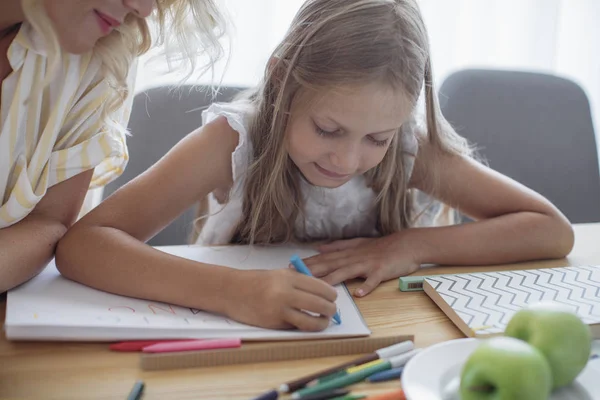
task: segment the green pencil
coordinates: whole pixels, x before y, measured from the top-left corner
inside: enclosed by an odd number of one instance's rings
[[[323,383],[339,377],[347,375],[347,370],[341,370],[336,372],[318,379],[310,383],[309,382],[309,386],[313,386],[317,384],[321,384]]]
[[[386,361],[358,371],[354,373],[339,377],[314,386],[305,388],[293,393],[292,398],[296,400],[300,400],[304,396],[310,395],[330,390],[346,387],[355,383],[362,381],[373,374],[397,367],[403,366],[420,350],[413,350],[409,352],[398,356],[393,357]]]

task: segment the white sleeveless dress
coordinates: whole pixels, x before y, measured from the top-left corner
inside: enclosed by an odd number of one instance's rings
[[[297,238],[303,241],[334,240],[362,237],[375,237],[380,235],[376,228],[377,218],[375,206],[376,193],[366,185],[365,176],[356,176],[342,186],[333,189],[316,187],[303,180],[301,188],[305,206],[304,213],[301,220],[296,221],[295,234]],[[222,245],[229,244],[242,217],[244,174],[250,164],[252,152],[252,145],[249,140],[248,129],[253,109],[248,103],[239,102],[212,105],[203,112],[203,124],[207,124],[220,116],[225,117],[232,129],[239,133],[238,145],[232,155],[232,167],[233,183],[228,202],[221,205],[213,195],[209,196],[209,215],[197,240],[198,245]],[[406,153],[403,161],[408,180],[412,172],[418,147],[417,139],[415,135],[415,123],[411,121],[404,124],[401,134],[402,143]]]

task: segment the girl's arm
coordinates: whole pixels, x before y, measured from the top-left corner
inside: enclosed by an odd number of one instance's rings
[[[48,263],[53,257],[57,243],[71,225],[75,222],[89,186],[93,171],[92,169],[53,186],[47,190],[46,194],[27,217],[15,224],[0,230],[0,293],[10,289],[36,276]]]
[[[231,129],[224,118],[220,118],[187,136],[151,168],[116,192],[98,207],[75,224],[59,244],[56,257],[59,270],[66,277],[93,287],[117,294],[149,299],[221,313],[243,322],[273,328],[279,328],[292,325],[307,330],[319,330],[328,326],[328,320],[335,312],[335,289],[319,280],[294,273],[286,268],[280,271],[237,271],[229,268],[199,263],[163,253],[144,243],[197,201],[218,188],[228,189],[232,185],[231,156],[238,142],[238,133]],[[324,317],[313,317],[299,310],[315,311]]]
[[[425,144],[419,150],[410,186],[428,193],[477,221],[453,226],[409,229],[378,239],[362,239],[334,242],[321,248],[322,254],[307,261],[315,276],[323,277],[327,282],[333,284],[355,277],[367,277],[365,284],[356,292],[360,296],[372,291],[381,281],[415,272],[421,264],[468,265],[498,264],[540,259],[565,257],[571,250],[574,243],[574,234],[569,222],[561,212],[542,196],[509,178],[468,158],[450,155]]]
[[[430,194],[476,220],[475,222],[446,227],[418,229],[411,229],[410,240],[415,246],[416,258],[423,263],[466,265],[498,264],[539,259],[558,258],[566,256],[572,249],[574,242],[574,233],[568,220],[556,207],[541,195],[509,178],[471,159],[446,154],[424,145],[417,160],[412,182],[413,186]],[[433,193],[429,188],[433,187],[433,178],[438,175],[438,191]]]

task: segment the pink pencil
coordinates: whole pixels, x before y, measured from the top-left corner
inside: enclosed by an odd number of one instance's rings
[[[132,341],[128,341],[111,344],[108,348],[113,351],[128,352],[133,352],[142,351],[142,349],[151,345],[162,343],[170,343],[184,340],[189,341],[190,339],[173,339],[169,340],[160,340]]]
[[[230,339],[221,339],[201,340],[179,341],[180,342],[162,343],[154,344],[143,348],[143,353],[154,353],[173,352],[184,351],[201,350],[216,349],[235,348],[241,346],[241,339],[237,338]]]

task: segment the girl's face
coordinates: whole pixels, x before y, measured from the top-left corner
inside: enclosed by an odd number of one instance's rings
[[[402,125],[410,116],[413,107],[403,94],[381,84],[370,84],[357,87],[337,89],[314,95],[303,93],[299,94],[292,104],[290,121],[286,133],[286,147],[290,157],[307,180],[315,186],[332,188],[341,186],[353,177],[364,173],[381,162],[393,137]]]
[[[92,50],[97,41],[101,38],[108,35],[124,21],[127,15],[132,13],[141,18],[149,16],[153,9],[156,0],[43,0],[46,11],[56,30],[61,47],[69,53],[80,54]]]

